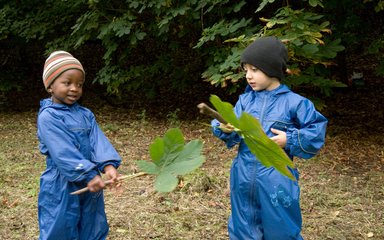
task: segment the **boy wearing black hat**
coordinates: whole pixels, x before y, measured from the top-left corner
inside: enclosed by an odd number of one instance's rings
[[[234,108],[235,113],[239,117],[243,111],[249,113],[259,120],[266,134],[281,147],[282,147],[290,158],[297,157],[307,159],[312,157],[320,150],[324,143],[327,119],[317,111],[311,101],[293,92],[285,85],[280,83],[284,78],[288,54],[285,45],[275,37],[263,37],[256,40],[245,49],[241,57],[241,65],[245,72],[248,85],[244,94],[240,96]],[[231,198],[231,214],[229,218],[228,228],[230,239],[255,239],[259,240],[302,239],[301,232],[302,223],[299,197],[300,191],[297,181],[293,181],[282,175],[276,169],[266,167],[252,154],[243,140],[230,126],[226,126],[214,119],[212,122],[213,134],[225,142],[229,149],[239,142],[238,153],[232,163],[230,180]],[[290,169],[298,181],[299,175],[297,169]]]

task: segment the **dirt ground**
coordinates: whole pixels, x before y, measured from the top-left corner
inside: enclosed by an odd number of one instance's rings
[[[231,161],[236,153],[236,149],[227,150],[223,143],[213,137],[208,127],[204,124],[209,123],[209,119],[199,117],[186,119],[180,110],[170,110],[161,118],[154,117],[144,108],[136,110],[112,107],[104,104],[95,105],[85,101],[84,104],[93,110],[101,127],[124,159],[119,173],[127,175],[137,173],[136,160],[149,160],[148,146],[156,136],[162,136],[169,127],[180,127],[187,141],[194,139],[203,139],[206,161],[200,169],[184,177],[175,192],[162,194],[153,190],[153,177],[145,176],[125,181],[119,190],[105,190],[106,209],[110,226],[109,240],[147,239],[228,239],[226,224],[230,211],[228,181]],[[329,239],[384,239],[384,157],[382,88],[375,84],[367,85],[363,87],[349,88],[335,93],[327,102],[327,109],[323,110],[329,121],[326,143],[321,152],[314,158],[307,161],[295,158],[295,163],[300,170],[301,200],[303,219],[303,237],[308,240]],[[44,157],[38,152],[38,142],[36,138],[36,108],[28,111],[16,112],[11,110],[0,114],[0,239],[20,240],[38,239],[37,210],[37,196],[39,189],[39,177],[45,166]]]

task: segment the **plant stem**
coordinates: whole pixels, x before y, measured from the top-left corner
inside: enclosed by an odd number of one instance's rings
[[[130,179],[145,175],[148,174],[144,172],[140,172],[135,174],[130,175],[126,175],[118,177],[117,180],[120,181],[128,179]],[[89,191],[88,187],[86,187],[81,189],[80,189],[76,191],[69,193],[72,195],[78,195],[85,192]],[[103,182],[107,185],[112,183],[112,181],[111,180],[107,180]]]

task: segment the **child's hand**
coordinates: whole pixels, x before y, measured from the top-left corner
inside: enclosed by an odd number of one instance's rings
[[[276,143],[282,148],[285,148],[287,140],[286,133],[286,132],[272,128],[271,127],[271,132],[277,135],[270,138],[270,139],[274,141]]]
[[[118,174],[117,169],[112,165],[108,165],[104,167],[104,172],[107,179],[112,181],[113,184],[116,180],[117,182]]]
[[[112,165],[108,165],[104,168],[104,172],[106,177],[110,182],[111,180],[111,186],[118,187],[119,185],[114,184],[117,183],[119,174],[118,173],[116,168]]]
[[[88,182],[87,186],[90,192],[97,192],[104,188],[105,186],[105,184],[101,177],[98,175],[97,175],[89,182]]]
[[[229,123],[226,124],[220,123],[219,128],[225,133],[230,133],[234,131],[234,127]]]

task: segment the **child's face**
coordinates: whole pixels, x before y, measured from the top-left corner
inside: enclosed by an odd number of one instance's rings
[[[246,78],[248,83],[252,88],[253,90],[258,91],[265,90],[269,91],[274,89],[278,87],[280,84],[279,80],[276,78],[272,78],[267,75],[262,71],[256,67],[252,65],[248,64],[243,64],[243,68],[246,74]]]
[[[77,69],[71,69],[62,73],[51,85],[47,90],[51,93],[53,102],[63,104],[71,105],[78,101],[82,95],[82,89],[84,81],[84,77],[82,72]]]

